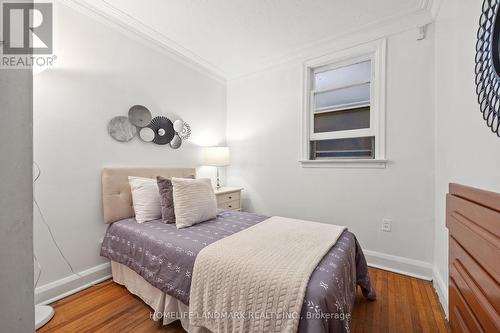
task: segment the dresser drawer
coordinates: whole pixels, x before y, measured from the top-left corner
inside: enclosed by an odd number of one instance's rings
[[[232,201],[237,201],[239,202],[240,198],[240,192],[229,192],[231,193],[219,194],[217,196],[217,200],[218,204],[226,203]],[[238,202],[238,205],[239,207],[239,203]]]
[[[239,210],[240,208],[240,200],[238,199],[239,200],[235,200],[223,202],[218,203],[218,208],[228,210]],[[238,196],[239,198],[239,195]]]

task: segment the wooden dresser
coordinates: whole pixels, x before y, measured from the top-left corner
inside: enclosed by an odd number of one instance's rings
[[[222,209],[229,210],[234,210],[241,211],[241,194],[242,188],[234,188],[224,187],[217,190],[215,190],[217,201],[217,206]]]
[[[449,318],[452,332],[500,332],[500,194],[477,189],[456,184],[450,184],[449,194],[447,196],[447,207],[446,224],[449,230]]]

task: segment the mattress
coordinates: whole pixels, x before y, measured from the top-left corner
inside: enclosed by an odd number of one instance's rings
[[[157,289],[189,306],[189,295],[192,273],[196,256],[204,247],[218,240],[236,233],[265,220],[268,216],[236,211],[220,211],[215,219],[182,229],[177,229],[174,224],[164,224],[160,220],[139,224],[132,218],[115,222],[108,227],[101,249],[101,255],[128,267]],[[350,332],[351,314],[358,284],[366,298],[375,299],[375,292],[370,282],[365,258],[355,236],[348,231],[344,231],[336,243],[318,264],[309,281],[301,312],[299,332]]]

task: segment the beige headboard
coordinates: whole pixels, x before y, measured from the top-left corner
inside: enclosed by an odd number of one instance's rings
[[[131,190],[128,181],[128,176],[134,176],[152,178],[159,176],[168,177],[180,177],[195,176],[196,172],[194,168],[104,168],[101,175],[102,181],[102,196],[104,219],[104,223],[112,223],[116,221],[134,216],[134,212],[132,204]]]

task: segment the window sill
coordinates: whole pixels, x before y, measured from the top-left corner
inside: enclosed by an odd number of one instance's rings
[[[328,160],[299,160],[300,163],[303,168],[361,168],[378,169],[382,169],[386,168],[387,160],[379,159],[332,159]]]

